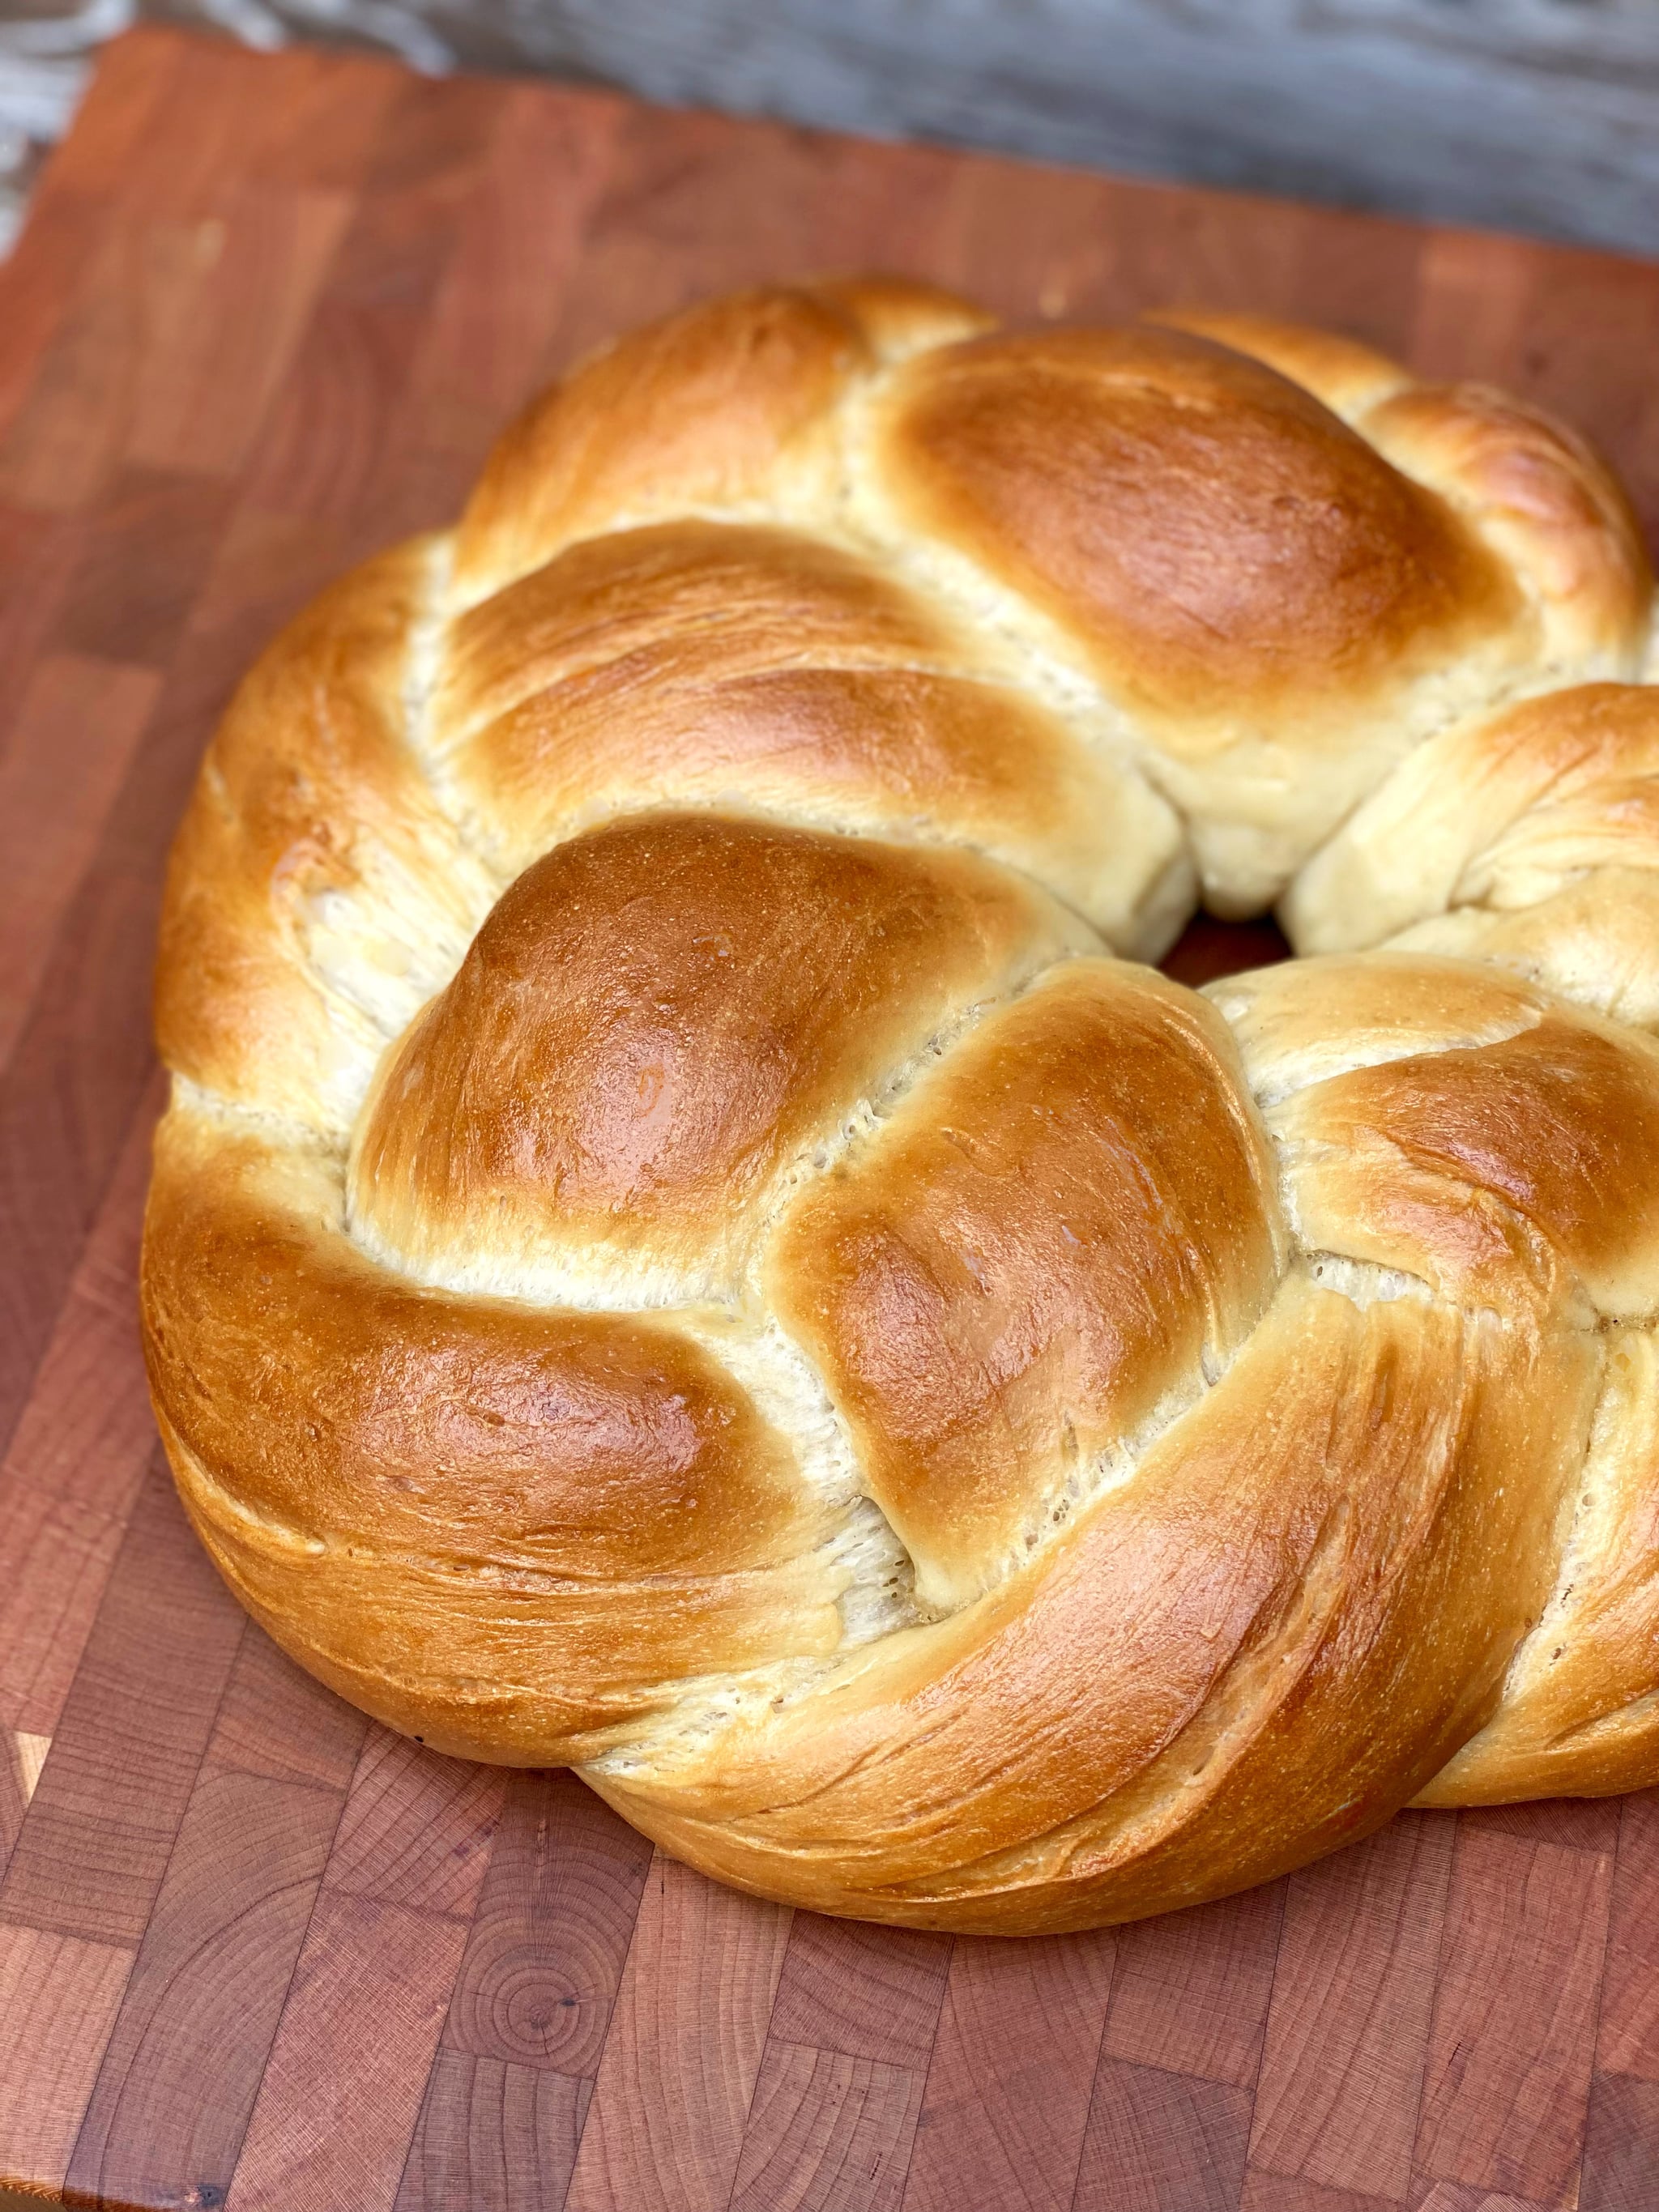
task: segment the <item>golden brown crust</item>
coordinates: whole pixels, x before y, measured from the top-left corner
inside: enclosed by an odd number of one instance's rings
[[[1540,412],[1482,386],[1424,385],[1397,392],[1366,412],[1360,426],[1382,453],[1419,480],[1436,486],[1474,524],[1483,539],[1513,567],[1529,587],[1543,616],[1543,651],[1550,659],[1597,657],[1609,674],[1632,668],[1645,643],[1655,585],[1638,521],[1621,486],[1588,443]]]
[[[447,753],[551,692],[557,699],[598,687],[611,711],[631,702],[634,684],[664,691],[798,666],[872,669],[925,665],[951,671],[974,661],[973,647],[924,603],[843,550],[801,532],[766,526],[684,520],[607,535],[574,545],[462,616],[453,625],[434,701],[434,738]]]
[[[969,1609],[857,1656],[774,1723],[737,1729],[714,1753],[643,1771],[621,1759],[594,1778],[610,1801],[705,1871],[826,1909],[912,1924],[1025,1933],[1130,1918],[1248,1885],[1379,1826],[1490,1711],[1514,1644],[1547,1589],[1558,1496],[1589,1416],[1588,1352],[1571,1339],[1541,1343],[1444,1309],[1403,1300],[1365,1308],[1294,1278],[1223,1382],[1150,1454],[1132,1486],[1102,1497],[1025,1567]]]
[[[1432,488],[1472,521],[1480,535],[1529,586],[1543,616],[1547,651],[1573,657],[1601,653],[1611,673],[1632,665],[1645,647],[1653,598],[1653,571],[1632,502],[1603,458],[1568,425],[1489,387],[1473,384],[1421,384],[1389,359],[1349,340],[1251,315],[1177,313],[1150,319],[1203,336],[1266,363],[1307,390],[1355,428],[1405,475]]]
[[[1420,1802],[1451,1806],[1542,1795],[1602,1795],[1649,1785],[1659,1764],[1659,1694],[1656,1693],[1654,1653],[1659,1640],[1659,1345],[1650,1328],[1615,1331],[1607,1341],[1604,1384],[1554,1595],[1513,1663],[1504,1703],[1491,1723],[1462,1748],[1419,1799]]]
[[[720,297],[636,331],[594,356],[532,407],[497,445],[465,514],[458,541],[458,583],[473,599],[530,571],[577,538],[615,527],[619,516],[635,522],[702,509],[770,509],[817,492],[835,434],[834,410],[853,382],[921,342],[944,343],[985,325],[981,312],[935,289],[890,280],[794,288],[775,286]]]
[[[1000,334],[967,302],[896,279],[765,288],[686,310],[588,361],[502,439],[456,533],[383,556],[325,594],[260,660],[216,737],[175,850],[163,921],[157,1025],[175,1081],[145,1224],[144,1330],[159,1421],[189,1512],[231,1587],[300,1661],[380,1717],[447,1750],[517,1764],[571,1760],[648,1833],[714,1874],[820,1910],[1001,1933],[1118,1921],[1262,1881],[1374,1827],[1395,1808],[1659,1782],[1659,696],[1639,684],[1653,581],[1623,493],[1570,432],[1480,387],[1431,386],[1352,342],[1246,317],[1176,315],[1127,331]],[[1193,994],[1102,951],[1159,952],[1199,878],[1218,911],[1277,897],[1304,960]]]
[[[1184,331],[1265,364],[1315,396],[1326,407],[1351,422],[1365,410],[1413,384],[1410,374],[1397,362],[1348,337],[1252,313],[1176,309],[1155,312],[1144,319],[1153,325]]]
[[[470,1756],[538,1762],[593,1755],[632,1721],[666,1703],[676,1678],[833,1652],[842,1635],[835,1603],[847,1579],[830,1550],[842,1514],[803,1484],[792,1451],[708,1352],[674,1324],[623,1316],[549,1312],[422,1291],[366,1260],[343,1233],[339,1164],[283,1148],[204,1115],[175,1108],[160,1127],[145,1243],[143,1311],[155,1400],[192,1518],[232,1584],[288,1650],[391,1723]]]
[[[173,847],[161,917],[155,1010],[158,1044],[167,1066],[216,1093],[335,1129],[343,1125],[387,1035],[331,984],[317,945],[333,912],[369,963],[404,979],[404,1020],[451,966],[487,909],[490,887],[441,810],[405,741],[403,698],[413,630],[422,617],[439,541],[416,541],[365,565],[321,596],[264,653],[242,684],[213,738]],[[353,928],[354,902],[367,908]]]
[[[1442,501],[1389,467],[1369,444],[1291,380],[1223,348],[1178,331],[1139,329],[987,337],[918,358],[901,374],[891,399],[882,455],[915,526],[944,535],[1076,635],[1103,684],[1133,711],[1155,719],[1161,743],[1179,753],[1214,745],[1217,726],[1297,707],[1328,711],[1512,626],[1521,615],[1510,581]]]
[[[1493,716],[1456,723],[1408,758],[1307,866],[1283,904],[1285,923],[1297,947],[1311,952],[1383,941],[1412,951],[1461,953],[1495,961],[1582,1004],[1649,1030],[1659,1028],[1659,692],[1648,686],[1599,684],[1547,693]]]
[[[1612,1318],[1640,1318],[1659,1306],[1659,1047],[1545,1000],[1533,1019],[1508,1036],[1358,1066],[1298,1091],[1267,1113],[1306,1244],[1416,1275],[1453,1300],[1519,1312],[1569,1308],[1576,1301]],[[1309,981],[1328,1008],[1341,1001],[1350,963],[1328,963]]]
[[[367,1107],[351,1168],[352,1218],[356,1231],[416,1273],[488,1288],[494,1276],[568,1283],[568,1296],[632,1283],[632,1304],[729,1297],[779,1182],[900,1069],[971,1010],[1088,941],[1082,927],[1006,872],[955,852],[844,839],[709,813],[634,817],[556,847],[502,896],[453,981],[388,1057]]]
[[[1100,714],[1135,745],[1149,775],[1187,816],[1207,902],[1219,914],[1249,913],[1277,896],[1315,848],[1425,734],[1536,681],[1634,673],[1644,647],[1653,585],[1637,538],[1598,464],[1522,410],[1509,418],[1462,386],[1431,392],[1421,437],[1406,434],[1413,380],[1347,348],[1250,326],[1260,359],[1183,329],[1146,326],[988,337],[917,356],[886,380],[870,411],[860,514],[937,588],[970,599],[1096,690]],[[1361,407],[1352,426],[1287,372]],[[1400,451],[1370,434],[1376,416]]]
[[[1191,996],[1143,969],[1074,961],[994,1015],[905,1101],[869,1146],[812,1186],[781,1222],[768,1260],[772,1308],[812,1357],[852,1429],[872,1492],[916,1563],[918,1595],[945,1608],[960,1605],[998,1577],[1103,1459],[1127,1465],[1137,1431],[1201,1393],[1204,1363],[1229,1359],[1264,1310],[1279,1273],[1278,1209],[1266,1139],[1239,1092],[1236,1053],[1224,1025]]]
[[[874,566],[821,540],[774,527],[684,521],[614,534],[574,546],[455,623],[433,709],[433,741],[501,866],[512,872],[588,822],[653,805],[728,803],[737,792],[752,809],[877,835],[919,836],[977,847],[1024,869],[1088,915],[1121,949],[1153,957],[1177,923],[1190,874],[1176,816],[1140,781],[1000,676],[970,635]]]

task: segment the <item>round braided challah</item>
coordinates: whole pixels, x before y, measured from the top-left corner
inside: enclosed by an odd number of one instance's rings
[[[143,1313],[157,1412],[188,1511],[231,1587],[291,1654],[367,1711],[444,1750],[513,1764],[568,1763],[666,1850],[729,1881],[823,1910],[927,1926],[1018,1932],[1118,1921],[1256,1883],[1371,1830],[1400,1807],[1622,1790],[1659,1778],[1659,689],[1642,689],[1653,583],[1621,492],[1571,434],[1483,387],[1430,385],[1347,342],[1240,317],[1005,334],[953,297],[874,280],[757,292],[695,308],[589,361],[503,438],[458,528],[369,562],[295,622],[246,680],[214,742],[175,849],[162,928],[158,1027],[173,1081],[146,1223]],[[1191,993],[1152,969],[1199,897],[1224,916],[1279,905],[1301,959]]]

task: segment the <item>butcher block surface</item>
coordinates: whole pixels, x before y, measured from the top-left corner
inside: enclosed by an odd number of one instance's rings
[[[80,2203],[269,2212],[1652,2212],[1659,2203],[1659,1796],[1401,1818],[1372,1840],[1256,1893],[1114,1934],[1007,1942],[884,1932],[750,1902],[665,1861],[567,1774],[509,1774],[452,1763],[373,1727],[289,1665],[222,1589],[176,1506],[146,1405],[133,1309],[137,1231],[159,1088],[148,1039],[148,981],[161,864],[205,738],[238,673],[288,614],[360,553],[453,513],[495,429],[533,388],[608,333],[708,290],[764,277],[873,264],[945,280],[1018,315],[1118,316],[1169,301],[1261,308],[1346,327],[1434,374],[1486,376],[1562,409],[1600,439],[1659,520],[1659,269],[1581,252],[686,114],[544,85],[419,81],[380,61],[294,51],[270,58],[152,30],[111,47],[0,286],[0,2182]],[[1188,973],[1227,956],[1195,939]]]

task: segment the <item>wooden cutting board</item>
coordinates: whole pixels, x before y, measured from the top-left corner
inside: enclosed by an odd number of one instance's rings
[[[1650,2211],[1659,2202],[1659,1796],[1401,1820],[1373,1840],[1263,1892],[1115,1935],[1006,1944],[878,1932],[745,1901],[653,1855],[568,1775],[501,1775],[446,1761],[372,1728],[286,1664],[223,1594],[174,1505],[145,1403],[132,1312],[136,1231],[157,1091],[147,1036],[147,976],[161,861],[202,745],[235,676],[284,617],[359,552],[452,512],[497,425],[539,381],[605,334],[713,288],[796,271],[878,263],[959,283],[1021,315],[1118,315],[1169,300],[1256,307],[1346,326],[1433,372],[1486,374],[1564,409],[1603,441],[1659,518],[1659,270],[1585,253],[679,113],[544,86],[419,82],[380,62],[298,52],[269,58],[150,30],[110,48],[0,291],[0,2180],[85,2203],[256,2212],[1399,2212]]]

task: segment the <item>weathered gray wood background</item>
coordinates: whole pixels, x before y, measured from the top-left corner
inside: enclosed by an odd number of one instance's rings
[[[1659,252],[1659,0],[0,0],[0,140],[50,131],[50,106],[72,88],[76,24],[93,38],[137,11],[207,21],[261,45],[293,36],[357,37],[400,50],[418,65],[546,70],[592,75],[668,101],[703,103],[872,132],[993,147],[1085,165],[1253,187]]]
[[[423,21],[455,46],[591,71],[651,94],[887,135],[929,137],[1100,167],[1269,190],[1659,251],[1659,0],[477,0],[471,8],[421,7]],[[319,0],[286,0],[287,20],[305,21]]]

